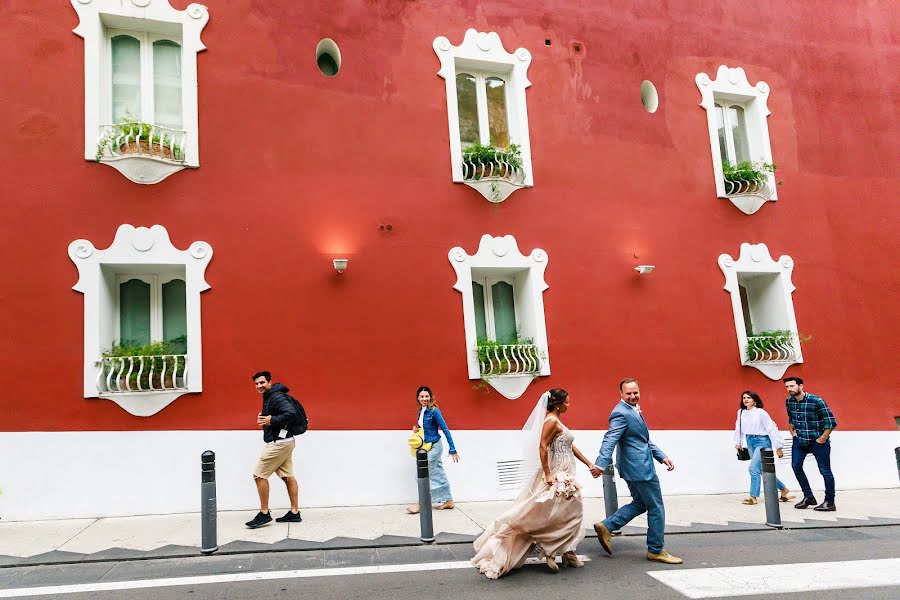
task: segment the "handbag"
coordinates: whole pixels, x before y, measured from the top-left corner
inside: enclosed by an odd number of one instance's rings
[[[737,450],[737,460],[742,461],[749,461],[751,458],[750,454],[749,449],[743,446]],[[742,409],[739,418],[739,439],[743,445],[742,425],[742,421],[743,411]]]

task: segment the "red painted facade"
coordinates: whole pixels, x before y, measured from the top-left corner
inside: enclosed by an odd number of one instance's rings
[[[78,20],[69,3],[14,0],[0,7],[5,30],[0,93],[4,275],[0,280],[0,431],[253,429],[258,400],[248,376],[267,367],[305,402],[315,429],[399,429],[412,425],[414,390],[423,383],[432,386],[453,429],[518,429],[540,391],[561,386],[573,394],[572,427],[603,429],[621,376],[637,376],[655,429],[730,429],[741,389],[758,390],[784,428],[783,385],[740,363],[730,303],[716,257],[738,254],[741,242],[766,243],[774,256],[793,256],[794,306],[800,331],[815,338],[803,347],[805,363],[786,372],[807,379],[807,390],[828,399],[843,429],[889,430],[900,411],[897,357],[898,145],[893,3],[848,1],[824,9],[820,3],[638,2],[593,3],[376,1],[296,2],[207,1],[211,18],[202,38],[209,49],[198,56],[201,166],[151,186],[136,185],[106,166],[83,160],[83,40],[71,32]],[[183,396],[152,418],[133,417],[110,401],[82,398],[83,296],[70,288],[78,279],[66,245],[82,237],[105,249],[121,223],[165,226],[177,248],[204,239],[215,249],[202,299],[204,393]],[[450,177],[445,87],[431,42],[441,34],[458,44],[468,28],[498,32],[508,52],[523,46],[533,54],[527,98],[535,184],[496,206]],[[539,246],[549,254],[544,299],[552,376],[536,380],[517,402],[476,389],[467,377],[461,301],[446,253],[456,245],[473,253],[482,234],[514,234],[524,254]],[[749,217],[715,194],[706,119],[694,78],[699,71],[713,75],[720,64],[743,67],[750,81],[770,84],[768,129],[780,180],[779,199]],[[328,79],[317,70],[314,47],[325,36],[337,41],[344,59],[338,76]],[[647,78],[658,87],[661,108],[649,115],[640,104],[639,86]],[[653,274],[638,277],[632,269],[638,263],[657,265]],[[330,261],[349,257],[349,270],[337,276]]]

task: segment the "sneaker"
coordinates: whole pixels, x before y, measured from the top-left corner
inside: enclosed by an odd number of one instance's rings
[[[270,514],[259,512],[253,519],[245,524],[247,528],[254,529],[261,527],[271,522],[272,518]]]
[[[295,513],[289,510],[283,517],[276,518],[275,521],[280,523],[284,522],[291,523],[297,523],[302,522],[302,518],[299,512]]]

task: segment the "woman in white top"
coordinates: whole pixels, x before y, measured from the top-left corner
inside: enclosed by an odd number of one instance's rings
[[[740,407],[738,411],[734,435],[735,447],[738,451],[742,446],[742,437],[746,436],[748,449],[751,456],[749,469],[751,483],[749,497],[741,502],[747,505],[757,505],[760,492],[761,462],[761,449],[774,447],[779,458],[783,457],[783,443],[777,426],[763,407],[763,403],[759,395],[755,392],[747,390],[742,392]],[[785,502],[795,498],[789,495],[790,491],[781,481],[776,478],[777,487],[780,492],[780,501]]]

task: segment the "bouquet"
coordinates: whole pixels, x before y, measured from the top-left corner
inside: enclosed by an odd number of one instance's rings
[[[574,479],[564,472],[558,472],[554,478],[553,484],[544,492],[539,495],[536,499],[537,502],[544,502],[554,497],[568,500],[576,496],[580,493],[580,486]]]

